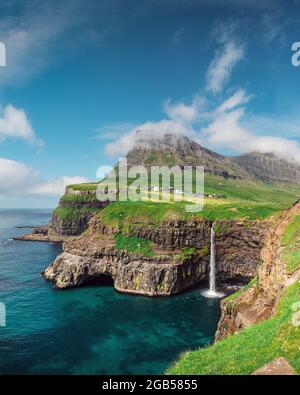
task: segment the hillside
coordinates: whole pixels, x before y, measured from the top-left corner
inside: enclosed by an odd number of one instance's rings
[[[222,315],[216,336],[218,340],[212,346],[183,354],[168,370],[167,374],[211,374],[215,375],[250,374],[280,358],[284,358],[296,372],[300,374],[300,355],[299,350],[300,328],[299,322],[300,268],[299,224],[300,212],[300,204],[299,202],[290,209],[285,211],[272,227],[261,251],[261,263],[258,270],[258,276],[246,287],[222,301]]]
[[[137,138],[135,148],[128,153],[127,158],[129,165],[165,165],[169,166],[176,165],[204,166],[206,174],[231,178],[255,180],[266,182],[281,182],[300,183],[300,166],[294,163],[278,158],[273,154],[251,153],[233,157],[221,155],[202,146],[196,142],[185,136],[165,135],[154,140],[150,140],[141,134]]]
[[[203,210],[193,215],[213,220],[241,218],[250,219],[262,219],[291,206],[300,197],[300,167],[277,158],[272,155],[250,154],[237,157],[226,157],[205,148],[187,137],[180,137],[172,135],[167,135],[154,140],[144,139],[141,134],[138,139],[135,148],[127,154],[128,165],[169,165],[205,165],[205,192],[206,196]],[[103,209],[99,211],[95,191],[98,184],[87,184],[73,185],[68,188],[68,193],[62,198],[60,206],[55,212],[56,216],[68,222],[81,216],[87,218],[96,211],[105,223],[112,223],[116,226],[127,226],[142,222],[149,223],[157,223],[169,218],[180,218],[189,219],[192,215],[185,211],[186,202],[168,203],[159,203],[159,195],[156,202],[145,201],[133,202],[113,202]]]
[[[196,142],[184,136],[167,135],[168,134],[154,140],[144,139],[140,136],[137,140],[135,148],[127,154],[127,158],[129,166],[136,165],[144,165],[149,166],[153,165],[180,166],[204,166],[206,173],[218,176],[237,178],[253,178],[243,168],[233,162],[231,159],[207,149],[201,146]]]
[[[246,170],[252,176],[261,180],[265,182],[285,182],[300,183],[300,167],[295,163],[286,161],[282,159],[277,158],[274,154],[263,154],[255,152],[256,153],[252,153],[231,158],[232,162]]]

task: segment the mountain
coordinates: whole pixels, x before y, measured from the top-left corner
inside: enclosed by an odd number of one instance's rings
[[[252,178],[245,170],[235,163],[228,157],[219,154],[203,147],[196,142],[185,136],[178,136],[168,134],[152,140],[139,138],[136,143],[135,148],[130,151],[127,156],[128,165],[143,165],[147,166],[156,165],[161,165],[172,166],[176,165],[183,166],[204,166],[206,173],[225,177],[240,178]]]
[[[264,154],[255,152],[231,158],[232,162],[246,170],[249,174],[265,182],[277,182],[275,181],[285,182],[300,183],[300,166],[295,163],[281,159],[270,153]]]
[[[206,174],[221,176],[227,178],[257,180],[265,182],[283,182],[300,183],[300,166],[294,163],[278,158],[272,154],[251,153],[239,156],[226,156],[219,154],[204,147],[188,137],[184,136],[178,136],[171,134],[166,134],[151,140],[141,133],[137,135],[135,146],[127,155],[127,161],[129,166],[140,165],[149,166],[153,165],[180,166],[188,165],[193,166],[204,166]]]

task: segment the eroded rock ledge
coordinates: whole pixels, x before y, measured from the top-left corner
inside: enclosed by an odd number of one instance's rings
[[[88,229],[83,236],[68,238],[63,245],[64,252],[43,272],[45,278],[53,282],[55,287],[61,289],[79,286],[95,281],[100,283],[104,276],[109,276],[113,281],[115,289],[122,292],[152,296],[165,296],[179,293],[198,284],[208,276],[209,268],[209,255],[211,222],[206,219],[183,220],[167,221],[155,226],[141,226],[130,229],[130,236],[142,237],[152,242],[155,254],[152,258],[117,250],[115,246],[114,236],[119,231],[99,222],[98,217],[94,216],[90,221]],[[266,223],[250,221],[220,221],[215,224],[218,265],[218,277],[223,280],[237,280],[246,282],[252,279],[256,274],[266,227]],[[182,251],[187,248],[191,248],[196,252],[188,256],[182,256]]]
[[[208,266],[208,260],[205,256],[200,262],[196,259],[191,259],[187,262],[176,261],[176,251],[159,249],[160,254],[156,253],[154,257],[145,257],[116,250],[113,239],[106,236],[99,238],[76,238],[66,241],[63,246],[65,251],[43,272],[44,277],[53,282],[56,288],[62,289],[84,285],[92,282],[102,281],[104,276],[108,276],[114,281],[114,286],[117,291],[152,296],[164,296],[178,293],[198,283],[205,277]]]

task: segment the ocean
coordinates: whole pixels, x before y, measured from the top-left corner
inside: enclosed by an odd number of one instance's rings
[[[207,345],[212,341],[220,315],[220,300],[203,298],[200,287],[174,297],[156,298],[118,294],[111,285],[83,287],[69,290],[54,290],[51,283],[45,281],[40,274],[55,258],[62,251],[59,245],[35,242],[13,241],[11,237],[31,231],[28,229],[19,229],[15,227],[24,226],[45,225],[51,216],[50,210],[0,210],[0,303],[6,308],[6,326],[0,326],[0,374],[161,374],[184,351]]]

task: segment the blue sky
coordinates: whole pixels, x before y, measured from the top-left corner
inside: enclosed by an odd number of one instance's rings
[[[299,93],[300,69],[291,65],[291,45],[300,40],[299,23],[300,1],[251,0],[159,0],[68,0],[63,2],[54,0],[36,1],[2,0],[0,7],[0,41],[6,45],[6,67],[0,67],[0,207],[54,207],[66,184],[95,178],[97,166],[113,163],[134,145],[135,131],[141,129],[151,138],[166,132],[189,135],[208,147],[224,154],[237,154],[255,150],[274,153],[291,160],[300,160],[300,142]]]

